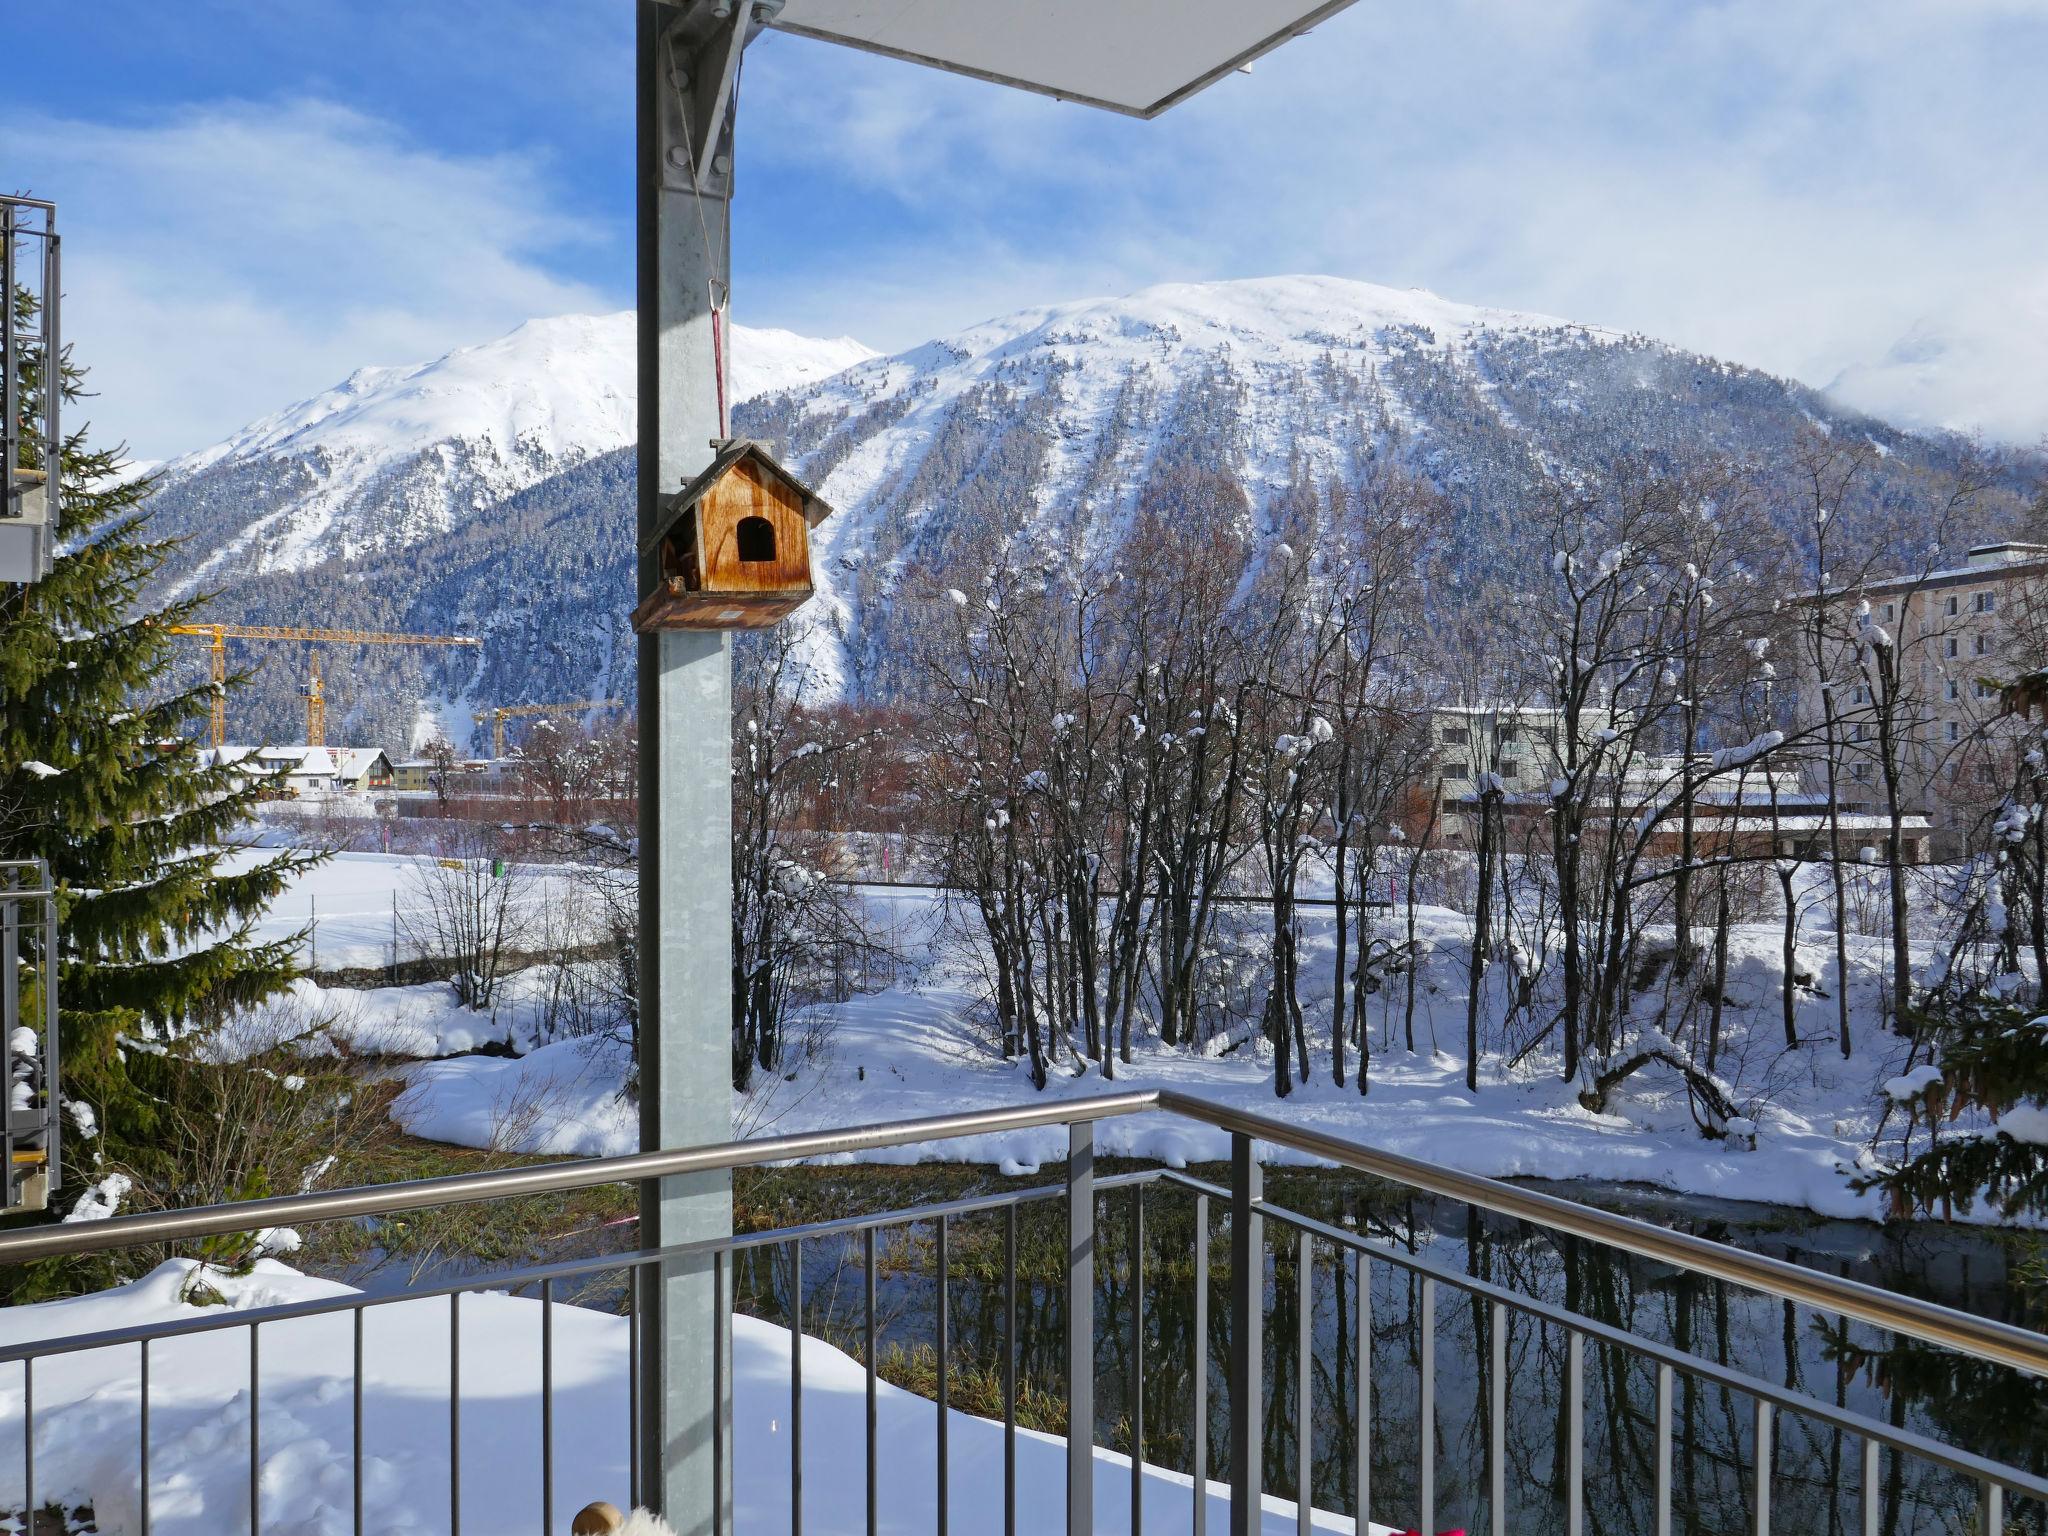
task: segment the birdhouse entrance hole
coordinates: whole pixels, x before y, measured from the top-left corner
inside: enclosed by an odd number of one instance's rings
[[[737,558],[744,563],[758,563],[773,562],[776,558],[776,540],[774,527],[767,519],[759,516],[749,516],[740,520],[736,527]]]

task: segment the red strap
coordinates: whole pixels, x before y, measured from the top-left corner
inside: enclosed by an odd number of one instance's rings
[[[717,401],[719,436],[722,440],[728,436],[725,369],[722,348],[721,309],[714,307],[711,314],[711,319]]]

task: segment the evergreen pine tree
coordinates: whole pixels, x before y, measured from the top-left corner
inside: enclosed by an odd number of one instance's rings
[[[149,609],[144,595],[173,545],[148,535],[147,478],[119,478],[124,449],[91,447],[82,428],[62,443],[62,548],[47,579],[29,586],[0,584],[0,859],[47,859],[59,892],[62,1083],[70,1170],[59,1205],[78,1197],[95,1166],[121,1170],[157,1202],[189,1194],[158,1132],[195,1071],[191,1049],[235,1009],[255,1005],[285,986],[295,973],[296,939],[258,943],[252,925],[290,879],[321,856],[294,852],[226,861],[221,853],[249,818],[264,788],[206,760],[188,732],[208,715],[213,685],[178,682],[171,624],[188,621],[203,595]],[[61,375],[67,401],[81,396],[81,376],[66,357]],[[32,367],[23,396],[31,414],[45,379]]]
[[[1927,1083],[1909,1102],[1928,1128],[1930,1144],[1905,1162],[1865,1183],[1885,1190],[1899,1215],[1953,1209],[1966,1213],[1982,1198],[2006,1220],[2048,1216],[2048,1015],[2001,1000],[1973,993],[1929,1002],[1922,1011],[1920,1027],[1936,1044],[1939,1078]],[[1940,1129],[1970,1111],[1992,1117],[1990,1126]]]

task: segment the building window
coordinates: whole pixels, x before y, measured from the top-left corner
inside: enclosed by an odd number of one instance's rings
[[[1467,763],[1459,761],[1445,763],[1443,770],[1443,777],[1447,780],[1464,780],[1469,777],[1470,771]]]
[[[1452,726],[1443,728],[1442,735],[1442,741],[1449,745],[1462,745],[1467,743],[1469,739],[1469,728],[1461,726]]]
[[[1981,614],[1994,612],[1996,608],[1996,593],[1989,591],[1982,591],[1974,594],[1974,605],[1975,611]]]
[[[1958,615],[1959,609],[1959,599],[1953,594],[1944,599],[1944,614],[1948,617],[1954,617]]]
[[[1947,739],[1951,744],[1960,740],[1960,722],[1952,719],[1946,723]]]
[[[1982,680],[1977,680],[1974,685],[1974,696],[1980,700],[1987,700],[1995,696],[1995,689],[1988,683]]]
[[[1978,656],[1983,656],[1989,653],[1989,643],[1987,637],[1981,634],[1973,637],[1973,653]]]
[[[1498,765],[1498,776],[1505,781],[1516,781],[1519,776],[1519,767],[1514,761],[1504,761]]]
[[[1896,605],[1889,602],[1883,605],[1882,614],[1883,620],[1888,623],[1893,622],[1896,617]]]
[[[1497,736],[1500,743],[1505,744],[1511,744],[1516,742],[1520,739],[1519,726],[1510,723],[1499,726]]]
[[[1946,639],[1945,646],[1945,655],[1949,658],[1956,658],[1959,654],[1959,641],[1957,637],[1951,636]]]
[[[1870,780],[1872,773],[1872,765],[1867,762],[1858,762],[1852,766],[1852,778],[1858,782],[1867,784]]]
[[[1946,685],[1946,698],[1952,702],[1959,699],[1959,688],[1957,682],[1951,678]]]

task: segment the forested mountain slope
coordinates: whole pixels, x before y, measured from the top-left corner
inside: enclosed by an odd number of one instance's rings
[[[1154,288],[1128,297],[1029,310],[890,357],[807,356],[811,368],[736,408],[734,430],[768,439],[838,510],[817,536],[824,663],[848,691],[887,696],[908,684],[906,629],[959,565],[1005,547],[1121,559],[1135,509],[1221,501],[1236,513],[1250,559],[1276,540],[1314,540],[1318,508],[1388,454],[1429,478],[1446,498],[1426,569],[1432,603],[1451,612],[1493,575],[1537,554],[1543,477],[1597,471],[1623,456],[1665,466],[1723,454],[1783,466],[1812,426],[1866,440],[1879,450],[1861,491],[1872,525],[1910,545],[1917,534],[1902,515],[1917,477],[1945,470],[1959,447],[1844,411],[1801,384],[1631,336],[1342,279],[1291,277]],[[343,623],[483,634],[482,662],[459,655],[386,652],[328,686],[351,739],[397,740],[425,694],[472,704],[628,693],[632,471],[629,400],[580,401],[537,434],[502,429],[524,407],[509,399],[467,457],[441,437],[412,456],[340,474],[341,446],[298,458],[247,452],[172,471],[156,501],[173,530],[205,533],[198,579],[225,590],[218,611],[251,621]],[[272,734],[290,730],[291,677],[266,678],[257,719]],[[261,445],[293,426],[290,420],[237,438]],[[321,423],[348,418],[343,401]]]

